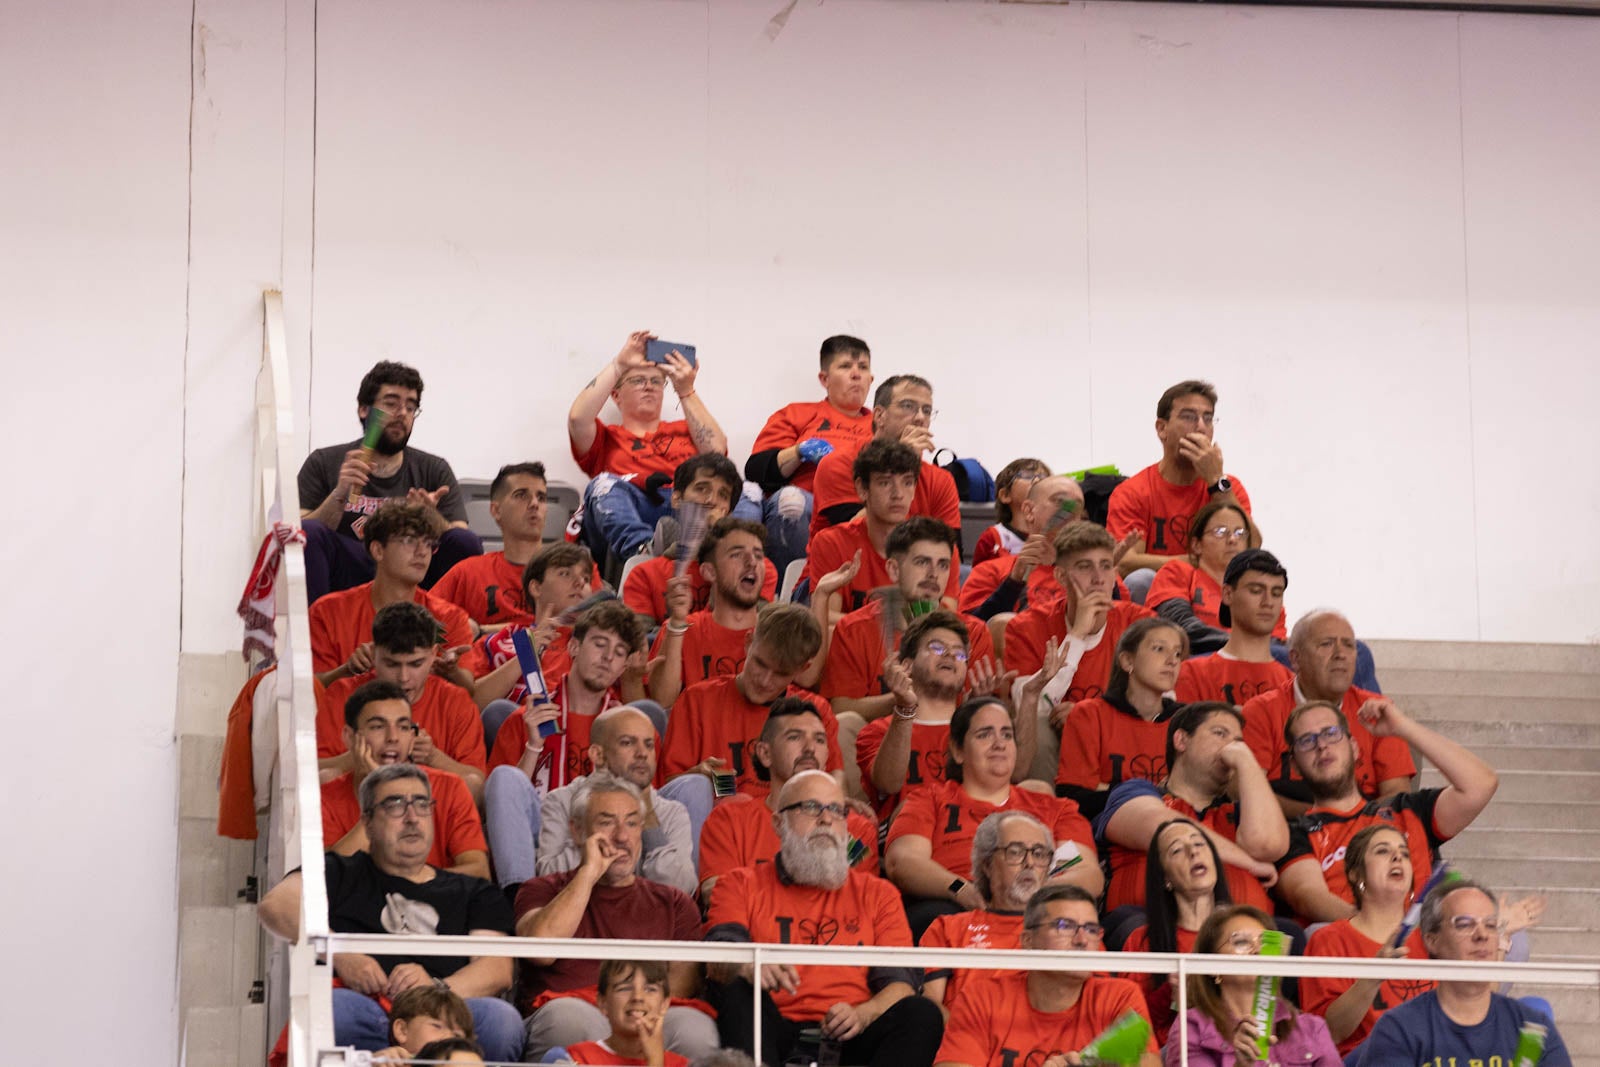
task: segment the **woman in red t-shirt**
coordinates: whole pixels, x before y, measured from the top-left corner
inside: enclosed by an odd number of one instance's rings
[[[1214,845],[1195,821],[1180,817],[1163,822],[1153,834],[1147,853],[1144,923],[1128,934],[1119,946],[1123,952],[1192,952],[1201,923],[1218,907],[1233,902],[1225,879],[1218,877],[1223,865]],[[1157,1041],[1164,1044],[1175,1017],[1175,994],[1169,974],[1142,973],[1129,975],[1143,990]]]
[[[1225,635],[1228,628],[1220,621],[1219,612],[1222,605],[1222,584],[1228,565],[1236,555],[1250,546],[1254,534],[1251,519],[1237,505],[1226,501],[1212,501],[1199,511],[1191,527],[1187,558],[1175,556],[1160,568],[1145,598],[1146,607],[1181,624],[1191,619]],[[1202,643],[1195,651],[1212,651],[1223,642]],[[1274,635],[1282,639],[1284,622],[1282,616]],[[1162,604],[1177,601],[1163,612]],[[1190,636],[1193,641],[1196,635],[1191,629]]]

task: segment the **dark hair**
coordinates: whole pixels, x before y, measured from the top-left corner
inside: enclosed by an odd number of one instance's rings
[[[1201,925],[1193,951],[1197,954],[1214,954],[1220,952],[1222,931],[1228,922],[1238,917],[1248,917],[1262,926],[1264,931],[1277,929],[1275,921],[1260,909],[1248,904],[1232,904],[1215,909]],[[1190,974],[1188,978],[1188,1000],[1191,1008],[1197,1008],[1217,1025],[1219,1032],[1229,1033],[1235,1022],[1221,998],[1218,984],[1208,975]],[[1288,996],[1279,997],[1279,1004],[1283,1005],[1286,1017],[1275,1022],[1273,1029],[1279,1039],[1283,1041],[1296,1024],[1297,1009]]]
[[[880,383],[874,393],[873,402],[874,408],[887,408],[891,402],[895,388],[903,384],[928,390],[931,394],[933,388],[930,382],[920,376],[909,374],[893,375]]]
[[[412,987],[394,997],[389,1012],[391,1041],[393,1038],[393,1021],[407,1020],[426,1015],[455,1028],[468,1038],[473,1038],[475,1033],[471,1012],[463,999],[452,990],[429,984]]]
[[[995,506],[997,522],[1009,526],[1013,522],[1014,516],[1011,506],[998,495],[1009,488],[1020,476],[1031,474],[1039,478],[1051,476],[1050,468],[1040,459],[1026,457],[1015,459],[1004,466],[995,477]]]
[[[1243,729],[1244,721],[1241,711],[1232,704],[1218,701],[1200,701],[1183,706],[1173,715],[1168,724],[1165,754],[1169,775],[1175,766],[1177,755],[1174,739],[1176,733],[1180,731],[1192,736],[1214,715],[1225,713],[1233,717]]]
[[[1039,924],[1049,904],[1058,901],[1070,901],[1086,903],[1094,907],[1098,916],[1098,909],[1096,898],[1081,886],[1063,883],[1044,885],[1030,897],[1024,909],[1024,929],[1031,929]]]
[[[855,483],[870,485],[873,474],[916,474],[920,472],[921,458],[911,447],[897,441],[893,442],[874,438],[861,448],[853,461],[852,474]]]
[[[1262,548],[1246,548],[1232,558],[1226,570],[1222,584],[1235,588],[1245,573],[1253,571],[1273,577],[1282,578],[1286,588],[1288,580],[1287,571],[1274,554]]]
[[[1147,849],[1145,876],[1145,897],[1147,949],[1153,952],[1177,952],[1178,909],[1173,891],[1167,881],[1161,860],[1159,842],[1163,832],[1176,825],[1188,825],[1200,831],[1210,849],[1216,881],[1212,894],[1214,906],[1233,903],[1223,865],[1214,843],[1199,824],[1190,818],[1179,817],[1163,821],[1154,831]]]
[[[448,1061],[455,1052],[467,1052],[483,1057],[483,1051],[475,1041],[466,1038],[450,1037],[431,1042],[419,1050],[415,1058],[419,1061]]]
[[[1124,653],[1136,655],[1146,636],[1154,630],[1165,628],[1175,631],[1178,635],[1186,658],[1188,650],[1188,639],[1181,626],[1163,617],[1143,617],[1129,625],[1118,642],[1113,657],[1109,680],[1103,693],[1104,697],[1125,701],[1132,672],[1121,667],[1120,658]]]
[[[620,600],[607,599],[589,608],[578,617],[572,628],[572,638],[581,643],[590,632],[598,630],[610,632],[623,641],[630,651],[636,651],[642,646],[644,634],[637,615]]]
[[[422,377],[414,368],[401,363],[390,361],[379,361],[366,373],[359,384],[357,397],[358,405],[372,407],[382,386],[391,385],[413,389],[418,395],[419,404],[424,387]]]
[[[1116,541],[1104,527],[1089,521],[1067,522],[1055,535],[1053,542],[1058,566],[1064,566],[1068,558],[1084,552],[1096,549],[1115,551]]]
[[[371,632],[373,644],[391,653],[402,654],[422,649],[431,650],[441,641],[440,624],[426,608],[414,602],[401,602],[387,605],[378,611],[374,617]]]
[[[1185,396],[1196,395],[1204,397],[1215,407],[1218,401],[1215,387],[1209,382],[1191,379],[1177,383],[1163,392],[1158,402],[1156,413],[1158,419],[1165,420],[1170,418],[1172,406],[1177,399]]]
[[[1365,827],[1354,835],[1346,845],[1343,862],[1343,869],[1355,906],[1359,911],[1363,905],[1364,889],[1364,868],[1367,851],[1373,838],[1379,832],[1387,830],[1396,833],[1410,849],[1405,833],[1396,823],[1380,822]]]
[[[1209,500],[1195,515],[1191,521],[1187,536],[1187,545],[1191,562],[1198,558],[1196,543],[1203,537],[1206,527],[1214,515],[1223,510],[1232,510],[1240,514],[1244,522],[1247,546],[1254,531],[1253,523],[1246,509],[1239,503],[1227,498]]]
[[[402,687],[395,683],[381,680],[373,679],[354,689],[347,698],[344,707],[345,724],[353,730],[358,726],[361,712],[369,704],[381,701],[394,700],[407,701],[406,695]]]
[[[1349,722],[1341,707],[1329,701],[1314,700],[1301,703],[1292,710],[1285,722],[1283,734],[1285,742],[1292,751],[1294,740],[1294,728],[1299,719],[1305,714],[1318,709],[1327,709],[1335,714],[1340,725],[1349,736]]]
[[[949,725],[948,746],[946,756],[945,777],[949,781],[963,782],[963,765],[954,759],[954,753],[962,748],[976,714],[984,708],[994,704],[1007,711],[1008,719],[1011,713],[1003,701],[992,695],[971,697],[960,705],[952,715]]]
[[[733,534],[742,532],[756,537],[765,551],[768,530],[762,523],[728,515],[711,525],[697,549],[696,563],[707,563],[713,561],[716,550],[722,541]]]
[[[770,745],[775,740],[781,720],[809,714],[821,720],[821,712],[809,701],[798,697],[782,696],[769,705],[768,714],[759,737],[761,741]]]
[[[820,349],[820,369],[826,372],[836,358],[842,355],[864,355],[870,359],[870,350],[864,340],[848,335],[833,335],[823,340]]]
[[[664,961],[639,961],[612,959],[607,959],[600,964],[597,982],[597,990],[600,995],[605,995],[614,983],[624,981],[638,974],[648,982],[659,984],[662,988],[664,997],[668,992],[668,964]]]
[[[593,561],[587,548],[580,544],[558,540],[542,548],[534,554],[524,568],[522,578],[523,591],[534,581],[542,582],[550,569],[577,565],[592,569]]]
[[[913,544],[923,541],[935,542],[953,548],[959,543],[956,531],[938,519],[927,516],[912,516],[895,526],[887,537],[885,554],[888,559],[902,557],[908,553]]]
[[[681,495],[704,472],[728,485],[731,501],[737,501],[743,488],[743,483],[737,468],[727,456],[717,453],[706,452],[698,454],[678,464],[673,475],[673,491]]]
[[[970,650],[969,632],[962,620],[956,613],[940,608],[918,618],[909,625],[902,636],[898,656],[901,661],[910,661],[919,654],[928,635],[935,629],[946,629],[956,634],[964,649]]]
[[[401,536],[412,535],[424,538],[436,538],[441,532],[427,510],[421,505],[407,503],[403,500],[395,500],[380,506],[366,521],[363,530],[363,543],[370,546],[375,543],[384,543]]]
[[[548,483],[546,470],[542,462],[532,461],[504,465],[500,468],[490,486],[490,500],[497,502],[509,491],[509,478],[515,475],[525,475],[537,478]]]

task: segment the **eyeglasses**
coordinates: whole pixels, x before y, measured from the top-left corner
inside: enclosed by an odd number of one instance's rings
[[[1186,425],[1195,426],[1202,424],[1209,426],[1213,425],[1217,422],[1217,418],[1213,412],[1199,412],[1192,410],[1182,410],[1174,413],[1171,417],[1173,421],[1177,421]]]
[[[408,549],[414,549],[420,546],[425,546],[430,554],[437,551],[439,543],[436,539],[428,538],[413,534],[408,534],[390,538],[387,543]]]
[[[420,413],[420,404],[415,401],[405,401],[392,397],[386,397],[375,402],[373,406],[384,411],[392,417],[403,415],[410,417],[414,417]]]
[[[633,375],[621,380],[620,385],[627,387],[631,387],[643,389],[664,389],[665,383],[663,378],[647,375]]]
[[[930,405],[920,404],[914,400],[903,399],[893,403],[892,407],[903,415],[912,416],[920,414],[932,421],[938,414],[937,410]]]
[[[1296,736],[1293,740],[1293,745],[1296,751],[1303,752],[1312,752],[1326,744],[1330,746],[1336,744],[1348,735],[1343,725],[1334,724],[1320,731],[1313,731]]]
[[[1221,525],[1206,528],[1205,533],[1220,540],[1241,539],[1247,537],[1248,531],[1245,527],[1230,527]]]
[[[377,802],[367,811],[380,810],[388,817],[399,817],[409,808],[420,816],[426,816],[432,813],[435,802],[431,796],[421,795],[394,795]]]
[[[1252,935],[1242,932],[1238,932],[1229,936],[1220,946],[1222,951],[1234,954],[1259,954],[1262,942],[1260,935]]]
[[[1471,934],[1480,926],[1489,934],[1496,934],[1500,930],[1501,924],[1497,916],[1489,916],[1481,917],[1469,915],[1457,915],[1449,918],[1449,924],[1456,932],[1464,934]]]
[[[1026,861],[1038,866],[1048,866],[1054,852],[1048,847],[1041,845],[1028,846],[1018,842],[1013,842],[998,850],[1008,866],[1019,867]]]
[[[941,641],[931,640],[924,644],[924,649],[936,657],[953,656],[958,662],[965,663],[968,659],[968,652],[958,646],[950,646]]]
[[[819,818],[823,813],[827,813],[832,819],[843,820],[847,817],[848,807],[842,803],[825,803],[813,800],[806,800],[796,802],[779,809],[779,815],[798,810],[810,818]]]
[[[1079,923],[1069,918],[1058,918],[1038,923],[1028,927],[1033,930],[1052,929],[1074,940],[1080,932],[1087,941],[1094,941],[1103,937],[1104,927],[1097,923]]]

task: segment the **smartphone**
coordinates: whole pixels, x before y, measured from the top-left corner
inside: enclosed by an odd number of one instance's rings
[[[691,345],[659,340],[651,340],[646,342],[646,350],[645,357],[648,362],[656,364],[667,364],[670,353],[676,350],[693,366],[697,366],[696,347]]]

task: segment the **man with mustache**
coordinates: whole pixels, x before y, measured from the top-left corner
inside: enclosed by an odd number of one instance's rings
[[[911,947],[910,933],[898,893],[882,879],[850,868],[848,855],[847,806],[840,783],[823,771],[807,770],[790,779],[778,795],[771,818],[781,844],[775,862],[737,869],[721,876],[711,894],[706,940],[763,943]],[[931,1062],[944,1026],[937,1005],[915,994],[921,976],[904,968],[769,964],[756,974],[751,963],[708,966],[709,997],[717,1008],[723,1046],[749,1050],[763,1063],[782,1063],[798,1043],[802,1030],[816,1026],[824,1039],[839,1043],[842,1062],[880,1067]],[[762,1049],[753,1049],[753,984],[762,988]]]
[[[1355,908],[1342,863],[1346,845],[1364,827],[1378,823],[1390,823],[1406,837],[1412,858],[1415,889],[1420,890],[1429,877],[1439,846],[1464,830],[1492,799],[1499,781],[1493,768],[1466,748],[1411,720],[1390,699],[1379,697],[1367,701],[1359,712],[1368,734],[1377,739],[1395,739],[1417,751],[1446,778],[1446,787],[1389,794],[1369,801],[1357,785],[1359,747],[1344,712],[1328,701],[1309,701],[1294,710],[1284,728],[1284,741],[1312,795],[1312,806],[1290,825],[1290,847],[1279,862],[1279,893],[1300,915],[1314,922],[1331,921],[1352,916]]]
[[[370,453],[357,441],[312,450],[297,475],[302,524],[307,539],[305,548],[308,601],[313,602],[328,592],[349,588],[373,577],[373,562],[362,542],[364,522],[391,499],[424,506],[441,536],[421,586],[428,588],[462,559],[483,553],[481,540],[468,528],[466,504],[450,464],[438,456],[407,446],[420,410],[423,381],[416,370],[399,362],[380,361],[364,376],[358,388],[356,414],[363,427],[372,409],[381,409],[388,418],[381,436]]]
[[[1054,858],[1055,844],[1050,829],[1033,815],[1018,811],[999,811],[984,819],[974,836],[972,850],[973,883],[984,901],[984,908],[934,918],[918,943],[923,948],[1014,949],[1020,947],[1024,912],[1029,900],[1044,884]],[[927,972],[922,994],[940,1006],[947,1019],[966,982],[977,975],[993,975],[994,971],[940,969]]]
[[[779,850],[780,841],[771,818],[778,797],[791,779],[804,771],[823,770],[828,757],[828,733],[814,705],[800,698],[782,697],[771,704],[765,726],[754,747],[754,756],[770,775],[770,789],[764,802],[756,798],[741,798],[716,805],[702,828],[700,840],[700,898],[707,901],[719,876],[737,868],[771,862]],[[847,815],[847,827],[852,837],[863,843],[865,852],[856,866],[867,873],[878,874],[876,823],[856,810]]]

